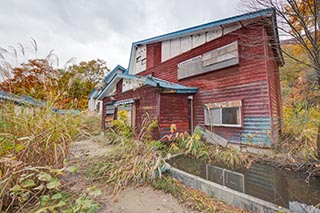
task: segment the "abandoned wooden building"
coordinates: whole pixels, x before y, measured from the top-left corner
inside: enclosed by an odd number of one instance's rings
[[[170,124],[175,124],[178,132],[191,131],[198,125],[204,127],[223,137],[231,143],[248,143],[269,146],[276,141],[281,130],[281,100],[279,74],[279,67],[284,64],[280,49],[275,14],[273,9],[266,9],[197,26],[136,42],[132,46],[128,70],[111,75],[107,85],[97,94],[96,99],[103,101],[102,128],[106,128],[106,118],[113,118],[114,107],[128,110],[131,126],[139,130],[142,117],[147,112],[151,118],[158,119],[158,129],[154,137],[160,138],[169,133]]]

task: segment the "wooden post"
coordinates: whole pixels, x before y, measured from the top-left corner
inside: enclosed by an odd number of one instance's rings
[[[318,125],[317,141],[317,149],[318,159],[320,159],[320,121]]]
[[[106,98],[103,98],[102,105],[102,109],[101,124],[101,129],[104,130],[105,130],[105,126],[106,112]]]

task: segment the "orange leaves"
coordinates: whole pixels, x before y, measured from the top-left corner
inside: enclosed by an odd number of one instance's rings
[[[42,99],[47,100],[47,93],[55,89],[54,82],[55,76],[57,75],[57,71],[52,68],[49,64],[47,60],[43,59],[34,59],[27,62],[20,67],[13,68],[13,77],[4,81],[0,85],[0,89],[8,92],[17,94],[30,95],[37,99]]]

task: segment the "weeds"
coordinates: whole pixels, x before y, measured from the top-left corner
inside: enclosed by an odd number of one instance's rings
[[[113,126],[115,127],[116,131],[119,135],[127,138],[131,138],[133,134],[133,132],[129,123],[127,111],[123,110],[120,110],[117,115],[118,119],[113,121]]]
[[[316,160],[320,157],[317,154],[317,143],[318,131],[320,120],[320,113],[319,106],[314,106],[307,109],[304,107],[302,107],[298,110],[288,107],[284,107],[284,133],[280,139],[280,143],[275,145],[275,150],[284,153],[288,153],[301,159],[306,160],[312,159]]]
[[[245,165],[249,163],[249,158],[248,154],[244,153],[233,147],[228,147],[230,148],[226,148],[222,149],[215,154],[213,155],[213,159],[218,162],[223,164],[232,169],[239,166]]]
[[[89,171],[88,169],[87,175],[94,180],[102,180],[114,187],[113,194],[116,197],[122,189],[126,187],[130,184],[138,185],[149,182],[154,179],[161,175],[161,170],[163,163],[161,152],[155,151],[149,146],[138,141],[135,141],[131,139],[127,139],[124,143],[118,144],[117,146],[111,154],[105,157],[100,159],[93,165],[89,166]]]
[[[0,194],[0,207],[5,211],[23,211],[23,209],[38,205],[40,196],[49,195],[58,191],[61,184],[59,178],[62,173],[63,163],[69,152],[69,147],[73,137],[78,133],[79,121],[70,115],[62,115],[53,113],[49,107],[37,108],[18,106],[6,103],[0,105],[0,145],[0,185],[1,189]]]

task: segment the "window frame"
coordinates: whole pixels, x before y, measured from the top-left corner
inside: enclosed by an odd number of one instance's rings
[[[209,103],[204,105],[204,122],[206,126],[226,127],[235,127],[239,128],[243,127],[243,119],[242,104],[242,100],[236,100],[234,101],[221,102]],[[238,108],[239,116],[239,124],[223,124],[223,118],[222,109],[224,109],[225,108]],[[214,121],[211,121],[210,123],[209,113],[214,109],[219,109],[219,113],[221,124],[215,124]]]

